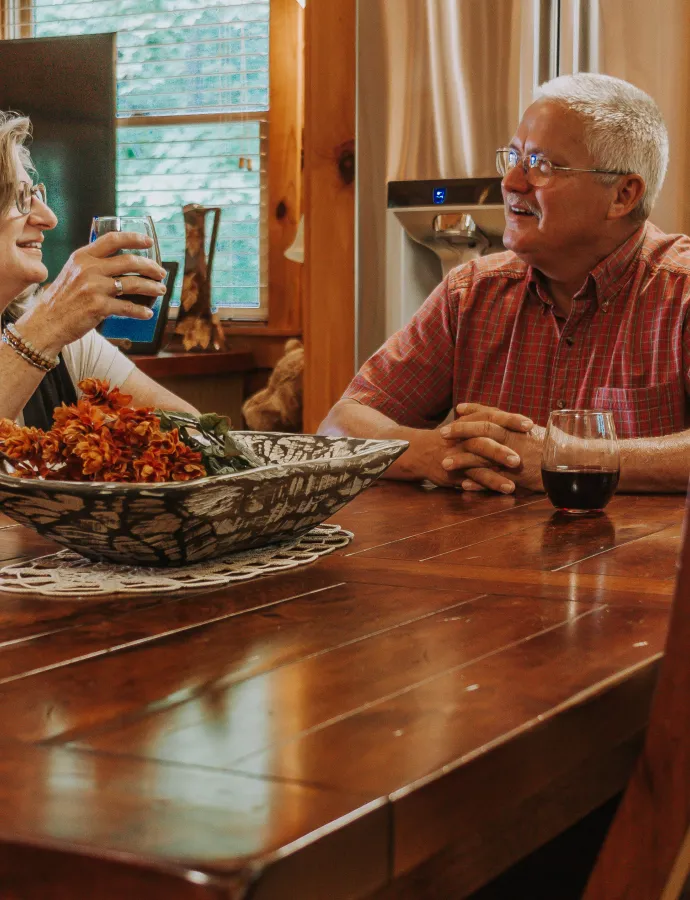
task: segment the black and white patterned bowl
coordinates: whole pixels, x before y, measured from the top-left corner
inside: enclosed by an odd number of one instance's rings
[[[179,566],[301,535],[336,512],[380,476],[407,447],[407,441],[366,439],[236,431],[232,436],[266,462],[264,466],[244,472],[208,477],[188,482],[155,484],[48,481],[16,478],[0,470],[0,510],[17,521],[91,559],[146,566]]]

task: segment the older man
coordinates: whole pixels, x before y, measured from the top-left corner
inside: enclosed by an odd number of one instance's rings
[[[322,424],[322,433],[405,438],[411,445],[388,474],[401,479],[429,479],[437,484],[512,492],[517,484],[541,490],[541,445],[550,410],[560,408],[611,408],[621,442],[621,489],[685,491],[690,471],[690,431],[686,431],[690,372],[690,238],[664,234],[647,220],[664,178],[668,155],[668,135],[656,102],[629,83],[603,75],[561,76],[541,86],[510,144],[496,153],[506,210],[505,253],[485,257],[453,270],[409,323],[368,360]],[[437,427],[453,407],[458,417],[449,425]]]

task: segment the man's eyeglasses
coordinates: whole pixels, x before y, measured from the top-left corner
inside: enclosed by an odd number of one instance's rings
[[[34,185],[28,182],[21,181],[17,184],[16,195],[16,207],[20,214],[25,215],[30,213],[34,195],[44,206],[47,202],[47,195],[45,185],[41,183]]]
[[[590,168],[581,168],[556,165],[540,154],[532,153],[521,156],[514,148],[501,148],[496,151],[496,165],[498,173],[503,176],[516,167],[520,165],[530,185],[537,187],[544,186],[551,178],[555,171],[585,172],[591,173],[617,175],[626,174],[620,172]]]

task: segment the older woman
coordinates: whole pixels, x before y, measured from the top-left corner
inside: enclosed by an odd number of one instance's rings
[[[29,119],[0,112],[0,317],[3,325],[0,346],[0,417],[15,419],[28,425],[50,428],[53,408],[63,402],[72,403],[77,397],[76,383],[87,377],[108,379],[112,385],[133,396],[133,403],[192,412],[194,408],[146,376],[126,357],[93,330],[110,314],[147,320],[153,313],[146,307],[120,298],[121,293],[160,296],[166,291],[161,281],[166,272],[153,261],[137,255],[115,255],[116,251],[151,246],[150,238],[132,233],[111,233],[74,252],[52,285],[26,299],[22,299],[49,276],[41,252],[45,233],[55,227],[58,220],[47,204],[44,186],[34,185],[28,171],[33,170],[25,142],[30,132]]]

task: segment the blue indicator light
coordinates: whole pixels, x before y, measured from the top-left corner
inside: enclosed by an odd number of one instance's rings
[[[433,200],[434,204],[441,204],[445,203],[446,199],[446,187],[442,188],[435,188],[433,191]]]

